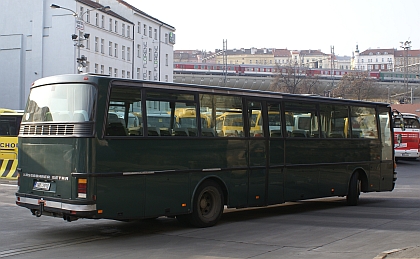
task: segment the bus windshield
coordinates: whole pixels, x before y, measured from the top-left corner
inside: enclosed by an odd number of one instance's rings
[[[31,90],[23,118],[21,122],[76,122],[93,121],[93,115],[96,96],[96,90],[94,86],[87,84],[54,84],[34,88]]]

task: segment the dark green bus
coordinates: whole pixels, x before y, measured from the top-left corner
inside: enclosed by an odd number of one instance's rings
[[[198,227],[207,227],[216,224],[222,215],[224,208],[260,207],[292,201],[333,196],[346,196],[349,205],[357,205],[361,192],[392,191],[396,181],[390,108],[388,104],[337,99],[315,96],[308,96],[221,87],[120,79],[104,76],[79,74],[54,76],[38,80],[32,86],[19,133],[19,188],[16,194],[16,205],[28,208],[34,216],[49,215],[71,221],[81,218],[127,220],[153,218],[162,216],[175,217],[181,222]],[[234,120],[230,124],[235,126],[230,134],[222,133],[223,118]],[[185,124],[177,115],[186,113],[196,117],[193,123],[190,117]],[[241,116],[224,116],[229,113]]]

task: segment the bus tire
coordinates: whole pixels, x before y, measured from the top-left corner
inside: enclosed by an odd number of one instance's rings
[[[190,218],[189,222],[192,226],[199,227],[207,227],[214,226],[218,221],[221,217],[223,212],[224,206],[224,199],[223,192],[219,184],[212,180],[207,180],[201,184],[197,190],[193,200],[193,210],[189,217]]]
[[[355,206],[358,205],[360,193],[361,193],[361,181],[359,178],[359,174],[358,172],[354,172],[352,176],[349,183],[348,193],[346,198],[347,202],[347,204],[351,206]]]

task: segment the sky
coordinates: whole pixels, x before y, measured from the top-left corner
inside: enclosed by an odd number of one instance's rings
[[[342,56],[351,56],[358,45],[360,51],[378,48],[387,48],[402,49],[400,42],[411,41],[411,49],[420,49],[420,0],[414,0],[399,1],[393,0],[267,0],[262,2],[248,0],[242,1],[224,0],[124,0],[130,4],[165,23],[175,27],[176,43],[173,50],[198,50],[213,51],[217,49],[223,49],[223,41],[226,40],[228,49],[271,48],[295,50],[320,50],[325,53],[331,53],[331,46],[334,46],[334,54]]]

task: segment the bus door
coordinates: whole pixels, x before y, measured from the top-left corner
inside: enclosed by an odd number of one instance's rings
[[[248,206],[260,206],[266,204],[267,168],[266,161],[266,142],[264,136],[262,109],[262,103],[259,101],[247,100],[247,124],[249,137],[250,137],[248,150],[249,150],[248,158],[249,164],[249,175]]]

